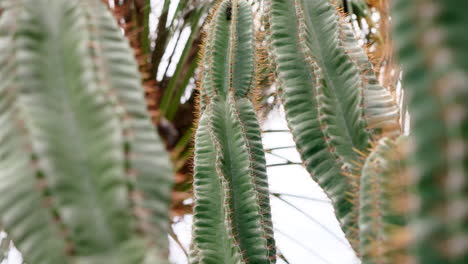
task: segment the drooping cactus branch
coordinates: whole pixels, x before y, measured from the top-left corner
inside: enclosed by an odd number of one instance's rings
[[[2,197],[0,204],[0,221],[28,263],[139,263],[164,261],[167,250],[168,207],[171,174],[168,157],[151,124],[145,106],[140,79],[131,51],[106,7],[100,1],[52,0],[1,1],[9,4],[1,16],[0,29],[1,45],[0,128],[0,190]]]
[[[200,109],[201,113],[195,140],[195,164],[194,187],[195,200],[192,263],[275,263],[275,246],[273,237],[265,159],[261,141],[259,125],[250,99],[254,85],[255,62],[253,36],[253,24],[250,6],[246,1],[238,0],[229,1],[225,0],[218,2],[211,14],[211,18],[206,30],[201,68],[202,72]]]
[[[270,0],[267,10],[270,21],[270,32],[271,52],[277,67],[278,82],[282,92],[282,97],[287,119],[299,151],[307,169],[332,200],[338,217],[349,240],[357,252],[359,245],[358,238],[358,198],[360,167],[360,153],[365,153],[371,140],[384,135],[395,136],[399,134],[398,119],[398,110],[389,93],[378,84],[365,54],[350,30],[349,26],[332,4],[327,0],[308,1],[304,0]]]
[[[440,263],[465,263],[468,258],[468,213],[466,204],[468,199],[468,52],[466,45],[468,38],[466,32],[468,25],[468,17],[466,13],[468,2],[451,0],[434,0],[402,1],[395,1],[393,13],[394,33],[400,59],[404,71],[403,84],[408,95],[409,109],[414,147],[412,156],[416,174],[414,187],[418,204],[410,225],[414,228],[414,250],[417,263],[431,264]]]

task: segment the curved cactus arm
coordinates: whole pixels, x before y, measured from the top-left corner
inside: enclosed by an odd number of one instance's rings
[[[201,57],[200,64],[198,68],[199,72],[198,76],[199,78],[199,82],[197,85],[200,92],[199,99],[199,111],[202,112],[205,110],[206,106],[209,102],[210,97],[214,97],[215,93],[213,85],[213,54],[214,36],[217,31],[213,29],[217,28],[214,24],[221,5],[224,1],[217,1],[213,6],[207,18],[207,22],[202,32],[203,39],[202,44],[200,48],[199,55]],[[226,11],[226,5],[225,8],[225,13]]]
[[[408,253],[404,241],[396,241],[400,235],[407,233],[404,228],[407,222],[406,209],[409,194],[408,189],[409,184],[407,175],[406,154],[407,139],[403,137],[395,141],[388,138],[382,138],[376,145],[371,153],[367,158],[362,171],[359,197],[360,197],[359,227],[360,229],[360,251],[361,259],[363,264],[375,264],[408,263]]]
[[[231,74],[231,89],[234,89],[236,97],[245,97],[254,83],[254,74],[255,68],[253,28],[254,24],[250,5],[244,1],[238,1],[238,8],[233,9],[232,19],[235,21],[235,26],[232,26],[231,41],[230,47],[231,49],[231,62],[233,60]]]
[[[15,35],[17,28],[17,20],[22,12],[22,3],[16,1],[16,5],[1,6],[4,9],[0,17],[0,121],[0,191],[1,195],[0,204],[0,221],[14,241],[16,246],[23,254],[24,259],[31,263],[50,264],[68,263],[68,259],[65,254],[67,247],[67,243],[61,230],[56,224],[56,220],[53,214],[53,210],[47,202],[48,198],[48,188],[42,184],[41,173],[31,158],[35,154],[31,149],[31,138],[24,126],[23,108],[19,100],[19,88],[16,76],[17,68],[17,56]],[[1,4],[9,3],[5,1]]]
[[[195,174],[195,193],[194,242],[195,254],[192,258],[193,263],[226,263],[226,261],[240,263],[275,263],[275,249],[273,237],[266,173],[265,159],[261,144],[260,129],[251,103],[248,98],[251,93],[250,89],[254,84],[254,56],[252,18],[250,7],[247,1],[220,1],[211,15],[212,19],[207,30],[204,46],[201,87],[202,101],[201,109],[202,117],[197,131],[195,163],[195,168],[203,168],[209,163],[211,173]],[[201,216],[209,203],[215,203],[215,201],[222,203],[212,206],[211,221],[217,223],[227,238],[228,245],[220,247],[218,237],[203,229],[207,227],[203,223],[207,218]],[[203,140],[212,142],[210,162],[203,162],[203,157],[207,157],[207,153],[203,152],[205,143],[201,144]],[[215,200],[208,194],[217,195]],[[206,174],[210,175],[210,182],[207,178]],[[215,254],[215,250],[223,253]]]
[[[468,5],[467,1],[441,0],[395,1],[393,13],[394,34],[403,71],[403,86],[408,97],[411,126],[414,143],[413,161],[416,170],[415,190],[419,203],[411,223],[417,231],[414,235],[414,251],[418,263],[430,264],[441,263],[464,263],[468,257],[468,242],[466,203],[468,196],[467,188],[468,162],[468,127],[468,109],[467,105],[468,97],[468,61],[467,36],[468,18],[465,12]]]
[[[232,68],[232,64],[230,63],[232,48],[230,38],[231,40],[231,29],[232,13],[232,5],[231,1],[220,1],[215,12],[213,13],[213,17],[209,29],[214,32],[208,33],[210,44],[208,45],[207,60],[208,65],[205,65],[208,76],[211,80],[212,86],[204,88],[209,98],[213,98],[216,94],[220,94],[224,97],[226,97],[230,87],[230,75]]]
[[[318,107],[322,109],[320,119],[326,126],[324,132],[329,139],[331,145],[336,146],[335,153],[346,163],[356,159],[357,154],[353,149],[363,150],[367,147],[369,134],[365,131],[366,125],[364,118],[364,110],[361,105],[363,100],[361,82],[357,68],[344,49],[340,46],[339,31],[339,17],[335,7],[326,0],[315,1],[295,0],[295,6],[298,24],[299,38],[306,61],[310,64],[316,64],[309,66],[316,78],[322,82],[322,93],[316,93],[320,97],[330,101],[326,103],[319,103]]]
[[[1,8],[6,8],[0,19],[1,53],[9,54],[1,57],[0,116],[2,126],[0,156],[1,177],[0,189],[5,198],[0,201],[0,220],[28,263],[151,263],[163,263],[167,257],[167,243],[168,211],[171,172],[168,157],[147,115],[139,73],[130,49],[108,9],[99,1],[56,0],[1,1]]]
[[[125,184],[122,147],[123,141],[119,121],[108,106],[107,100],[94,82],[92,65],[87,50],[89,39],[84,16],[76,1],[52,0],[27,3],[18,34],[19,47],[18,52],[18,68],[21,91],[21,100],[25,109],[26,126],[31,133],[34,150],[38,153],[38,163],[51,189],[52,201],[65,225],[69,230],[76,254],[87,255],[116,248],[120,241],[125,240],[129,237],[130,231],[126,184]]]
[[[236,100],[236,107],[239,117],[240,123],[245,134],[245,138],[247,142],[248,152],[250,154],[251,168],[261,211],[260,210],[263,231],[267,240],[268,254],[269,259],[274,260],[276,256],[276,248],[273,233],[273,226],[271,216],[270,197],[268,179],[266,169],[266,164],[265,155],[261,139],[261,131],[254,108],[250,100],[243,98]]]
[[[236,0],[231,1],[219,1],[210,15],[211,19],[206,31],[202,54],[203,57],[202,62],[202,85],[200,86],[204,96],[212,97],[218,94],[226,98],[229,90],[234,90],[237,97],[243,97],[247,95],[253,83],[254,67],[254,62],[253,23],[251,8],[247,2]]]
[[[278,82],[282,89],[282,98],[286,113],[286,118],[291,129],[299,151],[307,169],[332,200],[339,219],[347,236],[354,248],[358,249],[358,244],[355,240],[358,234],[357,219],[357,200],[356,193],[358,189],[357,172],[358,168],[355,164],[360,159],[357,150],[363,152],[368,148],[370,135],[366,126],[364,103],[364,90],[359,69],[342,45],[340,37],[338,13],[328,0],[310,1],[301,1],[270,0],[268,11],[271,25],[270,32],[271,51],[277,67]]]
[[[262,227],[262,209],[259,203],[259,198],[253,175],[249,150],[245,136],[245,132],[242,127],[238,112],[235,108],[235,101],[232,95],[227,100],[214,98],[213,103],[213,111],[210,124],[213,128],[213,130],[220,153],[218,164],[221,175],[226,181],[226,200],[231,210],[229,211],[227,216],[231,225],[232,231],[246,263],[268,263],[269,252],[266,243],[266,235]]]
[[[131,195],[133,207],[133,213],[138,219],[137,229],[143,233],[152,241],[164,258],[167,256],[168,248],[167,234],[169,221],[168,208],[170,201],[170,190],[172,182],[170,162],[164,147],[155,130],[149,121],[149,116],[145,107],[143,91],[137,66],[133,56],[132,51],[111,14],[105,5],[95,0],[81,1],[88,17],[88,26],[92,39],[91,49],[100,87],[111,100],[124,128],[126,176],[131,183]]]
[[[194,178],[194,191],[196,202],[194,210],[194,244],[197,248],[196,255],[192,258],[191,263],[240,263],[239,248],[234,245],[232,231],[227,227],[226,211],[230,209],[225,205],[226,199],[223,184],[224,180],[219,178],[216,165],[218,156],[217,155],[214,143],[215,140],[212,129],[209,125],[209,118],[212,114],[212,110],[206,110],[199,122],[199,126],[196,134]]]
[[[376,140],[382,137],[390,137],[395,138],[401,134],[401,127],[399,121],[400,113],[394,97],[390,92],[379,84],[370,61],[364,50],[359,44],[355,36],[352,28],[349,22],[344,18],[340,18],[340,37],[342,44],[348,55],[359,68],[361,80],[361,84],[364,88],[363,90],[365,115],[367,122],[367,127],[371,130],[373,139]]]

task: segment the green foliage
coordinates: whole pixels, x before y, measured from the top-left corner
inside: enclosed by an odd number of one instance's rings
[[[355,39],[348,24],[328,0],[309,1],[299,0],[292,1],[280,0],[271,0],[268,9],[271,27],[270,39],[272,52],[277,68],[277,75],[287,119],[299,151],[307,169],[329,196],[333,203],[338,217],[348,238],[355,249],[358,250],[358,198],[356,194],[359,189],[359,180],[360,170],[357,164],[361,153],[366,152],[371,140],[384,135],[394,136],[399,134],[398,119],[398,111],[391,95],[378,84],[366,55]]]
[[[205,38],[200,88],[201,115],[195,139],[195,162],[194,191],[195,197],[192,263],[274,263],[276,255],[273,237],[264,152],[262,148],[260,130],[253,106],[250,100],[252,88],[255,84],[254,78],[255,66],[253,35],[253,24],[250,6],[244,1],[220,1],[213,10]]]
[[[171,172],[167,155],[152,126],[145,106],[139,73],[130,49],[109,11],[100,1],[39,0],[2,1],[4,9],[0,23],[1,52],[0,89],[0,191],[2,195],[0,202],[0,221],[28,263],[141,263],[163,261],[167,254],[168,208]]]
[[[423,0],[419,1],[396,1],[393,14],[395,23],[394,34],[398,49],[398,53],[404,71],[403,83],[408,95],[414,150],[411,156],[415,167],[415,192],[419,202],[410,223],[414,228],[414,250],[417,263],[432,264],[439,263],[464,264],[468,258],[468,214],[466,208],[468,193],[467,189],[468,161],[467,143],[468,139],[468,88],[468,50],[466,46],[468,39],[466,32],[468,25],[468,18],[465,13],[468,6],[467,1],[444,0]]]

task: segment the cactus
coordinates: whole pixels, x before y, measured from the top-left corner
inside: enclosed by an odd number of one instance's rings
[[[28,263],[132,263],[163,262],[167,254],[168,207],[171,176],[168,157],[147,115],[138,70],[130,49],[111,15],[101,1],[53,0],[8,0],[0,2],[3,12],[0,19],[0,146],[0,222]]]
[[[467,200],[468,78],[468,52],[466,48],[468,19],[464,12],[468,4],[453,0],[397,0],[394,9],[395,37],[404,71],[403,84],[408,94],[412,129],[411,141],[400,135],[399,112],[392,94],[379,84],[366,54],[356,39],[346,17],[331,3],[353,3],[346,1],[318,0],[267,0],[265,4],[270,51],[288,123],[306,168],[331,199],[346,236],[364,264],[413,263],[409,253],[415,253],[415,263],[434,264],[463,264],[468,257]],[[118,26],[101,0],[0,0],[0,147],[0,223],[9,236],[1,241],[0,256],[12,242],[21,252],[26,262],[42,264],[167,263],[168,210],[171,172],[169,160],[146,111],[138,68]],[[195,207],[190,262],[196,264],[267,264],[276,262],[265,159],[255,107],[255,90],[264,59],[255,44],[254,22],[250,5],[244,0],[217,0],[206,25],[199,70],[199,119],[195,137],[194,178]],[[416,208],[409,207],[409,188],[414,189]],[[407,146],[415,147],[407,154]]]
[[[382,138],[373,149],[367,158],[362,170],[360,189],[359,195],[360,203],[359,222],[360,234],[360,251],[361,259],[363,264],[377,264],[408,263],[407,241],[405,241],[407,232],[406,228],[408,207],[408,175],[406,153],[407,139],[404,137],[395,141],[388,138]]]
[[[358,235],[358,197],[360,168],[359,164],[360,154],[366,152],[372,141],[384,136],[394,137],[399,134],[398,110],[390,94],[378,84],[366,55],[355,39],[346,21],[328,0],[305,1],[270,0],[267,9],[270,20],[270,34],[271,52],[277,66],[276,71],[288,123],[301,156],[307,169],[332,200],[337,216],[341,223],[347,237],[356,252],[359,248]]]
[[[468,6],[467,1],[441,0],[399,1],[395,2],[393,14],[395,24],[394,34],[403,71],[403,85],[408,95],[414,149],[411,155],[415,173],[414,186],[417,202],[417,207],[410,221],[414,238],[413,247],[416,263],[433,264],[448,263],[452,264],[465,263],[468,258],[468,217],[466,202],[468,198],[467,184],[468,166],[468,153],[467,149],[468,135],[468,84],[468,49],[466,49],[468,20],[466,13]]]
[[[210,21],[207,26],[202,55],[200,91],[200,117],[195,139],[194,194],[195,198],[192,255],[191,263],[274,263],[276,255],[273,237],[265,159],[261,142],[260,129],[251,100],[254,84],[255,60],[253,37],[253,21],[250,6],[245,0],[224,0],[218,2],[212,11]]]

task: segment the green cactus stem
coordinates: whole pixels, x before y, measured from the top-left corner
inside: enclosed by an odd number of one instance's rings
[[[0,22],[0,122],[0,193],[0,221],[27,263],[45,264],[82,263],[132,263],[163,262],[167,255],[168,204],[170,199],[171,173],[168,157],[147,114],[138,70],[131,51],[109,11],[101,1],[53,0],[2,1],[4,9]]]
[[[394,101],[388,92],[378,84],[366,55],[353,36],[349,25],[332,4],[327,0],[308,1],[304,0],[270,0],[267,11],[270,21],[270,38],[271,52],[276,65],[277,78],[282,94],[282,99],[288,123],[301,156],[307,169],[332,200],[338,218],[348,239],[355,250],[359,249],[358,232],[358,197],[361,153],[365,153],[371,141],[384,135],[395,136],[399,134],[398,111]]]
[[[255,83],[255,61],[253,37],[253,20],[250,5],[244,0],[224,0],[217,3],[211,14],[210,22],[207,26],[201,62],[202,78],[200,85],[201,92],[200,105],[201,115],[195,139],[195,158],[194,191],[195,199],[193,241],[191,263],[207,263],[274,263],[276,255],[272,227],[265,159],[261,142],[260,129],[253,106],[250,100]]]

